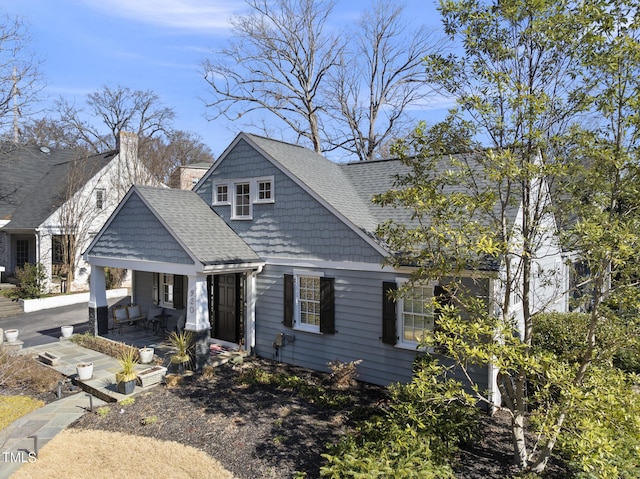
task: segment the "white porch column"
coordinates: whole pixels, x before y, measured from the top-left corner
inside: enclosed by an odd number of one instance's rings
[[[208,307],[207,277],[203,275],[198,275],[194,276],[188,276],[187,301],[185,306],[186,314],[185,330],[193,331],[195,338],[195,354],[196,370],[201,371],[203,367],[210,355],[209,350],[210,325]]]
[[[89,321],[93,323],[94,335],[104,335],[108,334],[108,305],[106,295],[106,289],[105,268],[93,265],[91,271],[90,283],[89,314]]]
[[[203,275],[188,276],[187,301],[185,306],[186,312],[186,316],[185,329],[196,332],[206,330],[208,333],[210,329],[207,292],[207,278]]]

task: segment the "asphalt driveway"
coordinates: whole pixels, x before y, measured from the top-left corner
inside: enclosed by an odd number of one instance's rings
[[[88,320],[89,311],[87,302],[29,313],[23,313],[16,316],[5,318],[0,318],[0,328],[7,329],[19,329],[19,340],[23,341],[23,348],[59,341],[61,333],[59,328],[64,325],[74,325],[74,333],[82,333],[90,330],[91,326]],[[109,307],[123,299],[122,298],[108,299]]]

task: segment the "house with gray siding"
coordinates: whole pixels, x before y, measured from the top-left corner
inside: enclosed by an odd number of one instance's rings
[[[84,254],[92,266],[91,309],[98,334],[109,330],[102,275],[105,267],[122,267],[134,270],[132,300],[153,312],[160,307],[176,316],[184,316],[184,328],[196,333],[199,351],[206,356],[209,342],[243,348],[258,356],[327,372],[329,361],[360,361],[357,372],[361,380],[381,385],[410,380],[419,338],[435,324],[430,298],[438,294],[439,284],[427,284],[414,288],[410,296],[394,302],[389,293],[410,277],[412,267],[392,268],[383,264],[386,257],[391,253],[375,234],[378,225],[388,219],[411,222],[411,212],[373,205],[371,197],[392,187],[395,175],[407,171],[398,160],[337,164],[304,147],[241,132],[191,191],[176,191],[134,186]],[[499,279],[499,265],[493,270],[469,273],[469,286],[489,302]],[[472,371],[479,383],[492,390],[495,371],[484,367]]]

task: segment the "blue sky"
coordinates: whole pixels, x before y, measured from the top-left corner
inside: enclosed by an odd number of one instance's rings
[[[81,105],[86,95],[98,90],[104,85],[112,86],[121,85],[138,90],[151,90],[160,96],[162,102],[176,112],[175,128],[196,132],[216,155],[220,154],[243,126],[238,123],[231,123],[223,119],[206,121],[203,98],[208,96],[208,86],[201,74],[202,60],[212,57],[211,51],[224,46],[229,34],[229,18],[232,14],[241,13],[246,6],[241,0],[0,0],[0,13],[21,16],[28,25],[31,38],[30,47],[43,62],[41,70],[46,81],[44,97],[53,100],[62,96]],[[410,0],[405,3],[407,16],[416,24],[439,27],[439,17],[433,0]],[[364,9],[371,4],[369,0],[338,0],[333,19],[338,27],[353,23]],[[442,110],[424,109],[418,114],[427,120],[442,115]]]

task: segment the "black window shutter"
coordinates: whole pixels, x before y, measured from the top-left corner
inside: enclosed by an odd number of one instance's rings
[[[174,297],[174,301],[173,305],[174,309],[182,309],[185,307],[184,302],[184,276],[180,275],[174,275],[174,292],[173,290]]]
[[[294,292],[293,275],[285,274],[284,277],[284,325],[288,327],[293,327],[293,318],[294,296]]]
[[[396,319],[396,303],[392,297],[391,292],[397,290],[397,286],[395,282],[383,282],[383,291],[382,298],[383,302],[382,307],[382,341],[387,344],[395,345],[397,342]]]
[[[335,334],[335,303],[334,282],[334,278],[328,278],[320,277],[320,332],[326,334]]]

